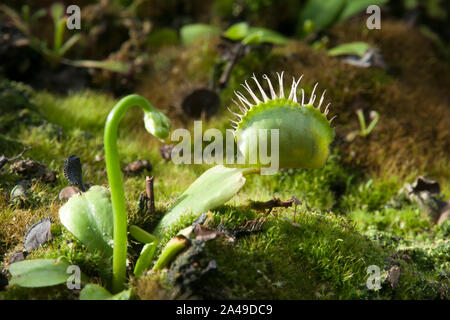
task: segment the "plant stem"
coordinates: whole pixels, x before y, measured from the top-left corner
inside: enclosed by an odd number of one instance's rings
[[[364,115],[362,110],[360,109],[358,109],[357,112],[358,119],[360,124],[360,129],[361,127],[360,134],[363,136],[367,135],[366,134],[366,125]]]
[[[144,98],[138,95],[129,95],[120,100],[113,108],[109,114],[105,124],[104,139],[105,157],[108,180],[111,191],[111,197],[114,219],[114,231],[113,238],[114,242],[113,251],[113,265],[112,288],[113,292],[117,293],[123,289],[126,278],[127,235],[127,216],[122,174],[120,166],[118,150],[117,149],[117,135],[119,123],[126,110],[133,106],[138,106],[148,113],[152,113],[156,111],[154,107]]]
[[[179,235],[171,239],[166,245],[162,251],[152,270],[155,271],[160,270],[168,265],[178,253],[186,247],[189,243],[188,239],[183,236]]]

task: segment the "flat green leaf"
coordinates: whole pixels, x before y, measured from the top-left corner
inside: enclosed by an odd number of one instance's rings
[[[248,36],[249,30],[249,25],[245,22],[240,22],[242,23],[237,23],[228,28],[224,33],[223,36],[231,40],[237,41],[241,41],[243,39]]]
[[[139,227],[135,225],[131,225],[129,228],[129,231],[132,237],[138,241],[145,244],[151,243],[156,241],[156,237]]]
[[[178,254],[179,253],[186,248],[190,241],[185,237],[181,235],[177,235],[168,242],[162,250],[152,270],[156,271],[164,268],[169,265]]]
[[[180,34],[182,43],[186,45],[192,44],[196,41],[201,38],[207,38],[215,35],[219,35],[221,31],[218,27],[213,26],[205,24],[190,24],[183,26],[180,30]]]
[[[335,47],[329,50],[328,51],[328,55],[332,56],[347,55],[356,55],[360,57],[363,57],[364,55],[370,47],[369,43],[363,42],[352,42],[350,43],[346,43]]]
[[[80,300],[130,300],[131,290],[126,290],[122,291],[115,295],[111,294],[108,290],[98,285],[94,284],[87,284],[80,293]]]
[[[371,5],[376,5],[380,6],[388,2],[388,0],[347,0],[346,4],[344,8],[337,19],[337,22],[343,21],[349,18],[354,15],[366,10],[367,7]]]
[[[303,31],[303,27],[305,22],[310,21],[307,23],[313,23],[316,30],[321,30],[331,25],[336,22],[340,15],[346,4],[346,0],[309,0],[301,11],[299,19],[299,33],[304,36]]]
[[[277,32],[269,29],[252,27],[249,30],[248,34],[242,41],[243,44],[255,44],[268,43],[282,45],[289,43],[289,39],[283,36]]]
[[[135,276],[138,277],[147,269],[148,269],[151,263],[157,247],[157,242],[152,242],[154,243],[149,243],[145,244],[137,261],[135,266],[134,273]]]
[[[188,188],[179,198],[160,221],[153,233],[157,238],[161,238],[168,230],[173,225],[179,221],[189,216],[198,216],[202,213],[215,208],[230,200],[242,187],[245,183],[244,173],[254,172],[254,168],[228,168],[222,165],[217,165],[203,173],[200,177],[191,184]]]
[[[33,260],[25,260],[11,264],[8,269],[12,276],[10,284],[16,284],[23,287],[43,287],[57,285],[66,282],[67,280],[72,274],[67,272],[67,268],[71,265],[68,262],[62,259],[37,259]],[[81,275],[82,280],[87,278],[83,275]]]
[[[102,287],[98,285],[94,284],[88,284],[81,290],[79,299],[82,300],[106,300],[110,299],[113,295],[109,291]]]
[[[222,34],[227,38],[236,41],[240,41],[244,44],[259,44],[264,43],[281,44],[285,44],[289,42],[289,39],[283,36],[277,32],[269,29],[257,27],[250,27],[247,23],[244,22],[233,25]]]
[[[71,197],[65,205],[60,208],[59,213],[60,219],[63,225],[91,251],[99,250],[106,257],[112,256],[112,249],[111,245],[113,237],[113,213],[109,190],[101,186],[93,186],[85,193],[77,195]]]

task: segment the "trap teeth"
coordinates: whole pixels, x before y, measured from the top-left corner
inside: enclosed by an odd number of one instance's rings
[[[71,155],[65,160],[64,167],[64,175],[66,179],[67,179],[69,183],[80,188],[83,192],[87,190],[86,189],[83,183],[82,178],[82,169],[81,162],[79,157],[75,155]]]

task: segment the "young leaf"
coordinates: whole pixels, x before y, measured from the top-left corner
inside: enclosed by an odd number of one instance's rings
[[[214,26],[209,25],[205,24],[190,24],[182,27],[180,31],[180,35],[182,43],[186,45],[192,44],[196,41],[201,38],[205,38],[220,34],[220,29]]]
[[[304,22],[309,21],[313,23],[317,31],[325,28],[335,23],[337,19],[340,15],[346,4],[346,0],[329,0],[325,1],[321,0],[309,0],[301,11],[299,19],[299,33],[304,36],[303,31]]]
[[[197,216],[206,211],[216,208],[229,200],[241,189],[245,182],[244,173],[255,171],[253,168],[227,168],[222,165],[218,165],[203,173],[197,180],[192,183],[189,187],[179,198],[169,210],[167,214],[163,217],[155,229],[153,233],[157,238],[161,238],[171,225],[189,215]]]
[[[80,300],[130,300],[131,289],[122,291],[115,295],[111,294],[108,290],[98,285],[94,284],[87,284],[80,293]]]
[[[62,259],[36,259],[34,260],[26,260],[14,263],[9,266],[9,272],[11,273],[12,277],[10,284],[16,284],[23,287],[43,287],[57,285],[66,282],[71,273],[67,273],[67,268],[71,265]],[[86,279],[86,276],[82,275],[82,279]]]
[[[146,244],[151,243],[156,241],[156,237],[139,227],[135,225],[131,225],[129,228],[129,231],[133,238],[142,243]]]
[[[138,277],[149,267],[151,263],[157,247],[157,242],[152,242],[154,243],[149,243],[145,244],[137,261],[135,266],[134,273],[135,276]]]
[[[240,41],[244,44],[259,44],[264,43],[281,44],[285,44],[290,40],[277,32],[269,29],[258,27],[252,27],[250,28],[248,24],[244,22],[233,25],[228,29],[224,32],[223,36],[231,40]]]
[[[185,237],[181,235],[178,235],[171,239],[166,245],[163,249],[155,264],[153,268],[154,271],[160,270],[164,268],[169,264],[170,264],[177,254],[181,251],[189,244],[189,240]]]
[[[85,193],[72,196],[64,206],[60,208],[59,213],[62,224],[78,239],[92,251],[97,249],[107,257],[112,256],[112,249],[111,244],[113,236],[113,218],[112,207],[110,197],[110,193],[106,188],[99,186],[93,186]]]
[[[352,42],[350,43],[346,43],[335,47],[329,50],[328,51],[328,55],[332,56],[347,55],[356,55],[360,57],[363,57],[364,55],[370,47],[368,43],[364,42]]]
[[[252,27],[249,30],[248,34],[242,41],[243,44],[254,44],[269,43],[273,44],[282,45],[289,43],[289,39],[274,31],[269,29]]]
[[[380,6],[388,2],[388,0],[347,0],[347,2],[344,8],[340,14],[337,20],[337,22],[343,21],[358,13],[363,11],[368,7],[371,5],[376,5]]]
[[[237,23],[228,28],[224,33],[223,36],[231,40],[236,41],[240,41],[246,37],[248,36],[249,29],[249,25],[245,22],[240,22],[242,23]]]

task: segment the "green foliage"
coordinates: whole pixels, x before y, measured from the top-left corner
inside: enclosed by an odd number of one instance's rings
[[[130,300],[131,290],[125,290],[118,293],[114,295],[102,287],[98,285],[94,284],[87,284],[80,293],[80,300]]]
[[[325,1],[319,0],[308,0],[304,7],[300,12],[298,23],[298,35],[303,38],[313,31],[320,31],[330,27],[334,24],[343,21],[367,8],[370,5],[381,5],[387,2],[387,0],[329,0]],[[305,25],[309,25],[310,26],[305,28]]]
[[[70,198],[68,202],[59,210],[60,219],[62,224],[78,239],[92,251],[97,250],[106,257],[112,257],[113,217],[109,191],[105,188],[100,186],[93,186],[86,192],[80,195],[76,195]]]
[[[29,6],[25,5],[22,8],[22,16],[13,9],[5,5],[0,5],[0,11],[2,11],[11,19],[15,26],[25,34],[30,39],[30,47],[41,55],[54,67],[61,63],[78,67],[93,68],[98,68],[114,72],[125,73],[130,70],[130,65],[117,61],[112,61],[106,60],[102,61],[84,60],[70,60],[65,58],[66,54],[74,45],[78,43],[81,38],[81,33],[74,34],[64,41],[64,36],[66,28],[66,24],[67,18],[65,14],[64,6],[60,3],[53,3],[49,9],[53,24],[53,46],[49,48],[46,41],[35,36],[31,32],[31,23],[36,23],[38,19],[44,15],[46,9],[41,9],[30,15]]]
[[[74,93],[66,97],[59,97],[47,92],[39,92],[35,100],[37,107],[49,121],[62,126],[66,129],[74,129],[76,128],[88,131],[92,133],[97,133],[102,132],[111,105],[114,104],[114,99],[109,95],[95,92],[87,90]],[[130,118],[125,115],[125,121],[130,121]],[[64,113],[64,117],[60,116]]]
[[[387,254],[356,232],[347,223],[345,218],[321,212],[310,212],[302,208],[298,214],[297,224],[293,225],[291,221],[293,213],[292,209],[284,211],[268,218],[263,231],[238,240],[231,246],[225,242],[217,241],[210,243],[210,258],[214,257],[218,266],[218,276],[205,283],[212,286],[220,285],[232,298],[241,299],[312,299],[322,298],[343,299],[356,298],[367,290],[359,285],[365,282],[367,266],[371,264],[382,265]],[[229,214],[223,213],[219,217],[220,224],[227,226],[238,226],[243,212],[230,209]]]
[[[253,170],[246,168],[228,168],[221,165],[217,165],[203,173],[197,180],[195,180],[163,217],[153,232],[156,237],[161,238],[167,233],[168,229],[179,221],[185,220],[185,216],[190,216],[191,220],[193,216],[198,216],[202,213],[215,208],[229,200],[241,189],[245,182],[244,174]]]
[[[135,225],[131,225],[129,228],[129,232],[132,237],[138,241],[145,244],[151,243],[156,241],[156,237],[151,234],[147,232],[141,228]]]
[[[360,108],[356,112],[357,114],[360,126],[360,130],[350,132],[346,137],[347,141],[351,141],[358,135],[365,137],[370,134],[375,127],[379,120],[379,113],[375,111],[371,111],[370,114],[371,121],[367,127],[366,124],[363,112]]]
[[[431,226],[428,220],[422,216],[419,209],[414,207],[408,207],[400,210],[391,208],[384,208],[370,212],[364,211],[366,210],[357,209],[348,213],[347,216],[357,223],[359,230],[364,231],[373,228],[377,230],[381,230],[386,231],[395,235],[413,238],[428,230]]]
[[[234,41],[239,41],[243,39],[248,35],[249,31],[249,27],[248,23],[242,22],[241,23],[237,23],[231,26],[225,31],[223,35],[227,38]]]
[[[259,214],[240,207],[248,200],[269,200],[274,197],[289,199],[293,194],[305,203],[297,207],[296,222],[300,227],[292,225],[294,208],[273,210],[261,233],[239,238],[234,245],[211,241],[210,257],[217,261],[219,275],[208,279],[210,287],[230,289],[230,295],[239,298],[325,299],[329,298],[400,299],[432,299],[445,297],[444,285],[448,268],[448,242],[437,228],[427,222],[413,205],[405,205],[399,208],[386,206],[404,182],[395,177],[390,180],[364,175],[355,168],[345,168],[336,149],[322,169],[286,169],[273,176],[246,176],[247,183],[234,198],[214,211],[214,227],[222,223],[227,229],[242,225],[248,220],[259,218]],[[27,155],[48,165],[51,169],[61,172],[64,158],[71,154],[78,154],[82,159],[86,180],[99,184],[105,184],[104,162],[96,163],[95,156],[102,153],[103,124],[114,99],[108,95],[90,91],[62,97],[40,92],[32,99],[38,111],[46,115],[48,120],[64,127],[64,134],[57,139],[51,125],[17,126],[16,134],[6,139],[12,155],[21,151],[23,145],[34,146]],[[187,186],[204,170],[204,166],[185,167],[163,162],[155,150],[150,150],[142,132],[122,134],[119,143],[120,154],[127,161],[141,157],[148,157],[154,165],[157,214],[153,221],[163,214],[171,202],[170,197],[179,197]],[[105,273],[101,283],[107,283],[111,265],[97,252],[91,252],[68,232],[57,220],[51,230],[54,240],[31,254],[28,259],[56,259],[62,255],[72,264],[78,265],[92,282],[98,282],[99,273]],[[391,258],[405,254],[411,258],[394,260],[402,269],[399,287],[393,290],[384,279],[382,289],[375,293],[365,289],[365,267],[373,262],[385,270],[392,265]],[[39,219],[47,215],[51,209],[57,215],[58,205],[54,199],[66,182],[60,177],[54,186],[36,182],[32,189],[38,199],[32,212]],[[28,299],[32,298],[77,299],[64,285],[37,289],[27,289],[14,286],[1,293],[1,298]],[[125,188],[130,221],[151,230],[148,217],[138,215],[130,211],[143,187],[143,176],[125,178]],[[22,211],[9,208],[3,197],[0,201],[0,226],[7,226],[13,218],[28,217],[31,211]],[[265,65],[267,61],[255,54],[241,64],[233,81],[239,83],[246,77],[245,70],[254,63]],[[9,192],[18,178],[3,171],[0,175],[2,179],[2,194]],[[193,222],[193,218],[173,225],[161,241],[162,246],[182,228]],[[130,132],[135,121],[141,121],[141,112],[126,116],[120,127]],[[10,241],[6,250],[12,250],[23,234],[11,240],[11,234],[0,229],[1,241]],[[136,252],[130,251],[128,259],[136,264],[140,257],[140,247]],[[220,119],[209,122],[212,127],[223,124]],[[22,106],[22,98],[11,95],[9,101],[17,100]],[[397,240],[399,235],[410,240]],[[65,113],[68,117],[57,117]],[[352,220],[349,228],[348,217]]]
[[[206,38],[220,34],[220,29],[214,26],[203,24],[191,24],[183,26],[180,30],[180,34],[181,42],[185,45],[189,45],[195,42],[199,39]]]
[[[239,41],[244,44],[255,44],[268,43],[282,45],[289,43],[289,39],[288,39],[277,32],[265,28],[257,27],[250,27],[247,23],[244,22],[233,25],[225,31],[223,35],[227,38],[235,41]]]
[[[231,40],[240,42],[243,44],[253,45],[267,43],[283,45],[288,43],[290,39],[288,39],[277,32],[265,28],[257,27],[251,27],[245,22],[232,25],[223,34],[223,36]],[[188,45],[193,43],[199,39],[206,38],[217,35],[221,33],[220,29],[212,25],[198,24],[184,25],[180,31],[181,40],[183,44]]]
[[[328,55],[332,56],[347,55],[356,55],[360,57],[363,57],[365,53],[366,53],[370,46],[367,43],[363,42],[350,42],[352,43],[347,43],[340,45],[328,50]]]
[[[139,277],[144,271],[148,269],[153,261],[153,258],[157,248],[157,241],[150,243],[146,243],[143,247],[140,254],[135,266],[134,271],[134,276]]]
[[[17,285],[30,288],[35,287],[39,287],[52,286],[66,282],[70,275],[67,270],[70,264],[62,258],[54,260],[50,259],[39,259],[22,261],[11,264],[8,269],[12,276],[9,285]],[[84,280],[87,278],[83,275]]]
[[[338,22],[344,21],[345,20],[353,16],[354,15],[364,11],[371,5],[376,5],[381,6],[387,3],[390,0],[347,0],[344,8],[340,14],[339,17]]]
[[[327,1],[313,0],[309,0],[301,11],[299,18],[299,35],[305,36],[308,35],[303,32],[303,26],[307,23],[312,23],[312,30],[317,31],[324,29],[328,27],[339,19],[340,14],[344,8],[347,0],[333,0]]]

